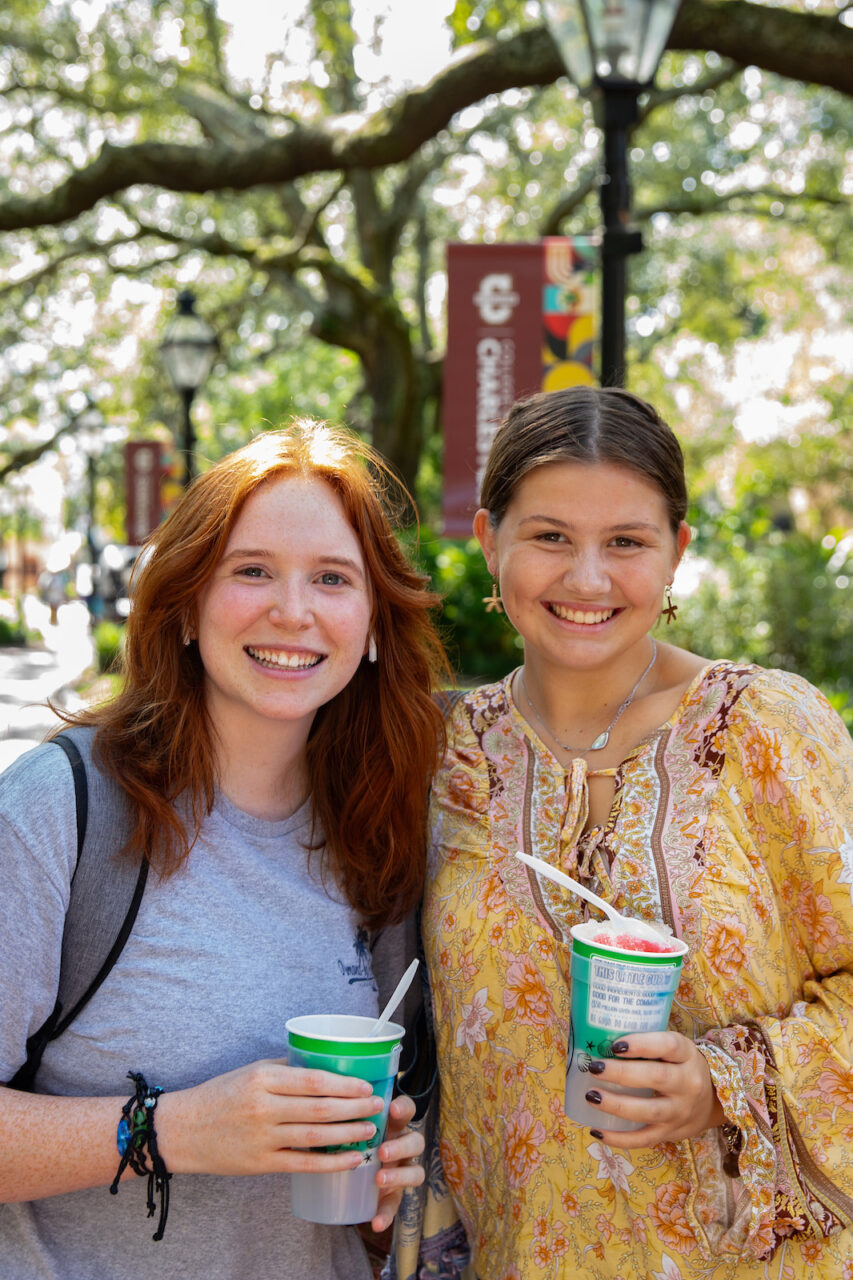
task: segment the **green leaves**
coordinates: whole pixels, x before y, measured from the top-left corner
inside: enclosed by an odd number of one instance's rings
[[[695,593],[679,601],[679,615],[675,625],[667,630],[665,638],[708,657],[741,660],[796,672],[822,689],[853,728],[853,548],[831,534],[819,540],[801,532],[779,530],[770,520],[754,518],[746,535],[739,535],[724,524],[718,525],[718,540],[713,550],[713,568],[704,574]]]

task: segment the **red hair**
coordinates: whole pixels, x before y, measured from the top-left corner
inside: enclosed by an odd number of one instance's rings
[[[401,551],[387,507],[389,471],[376,453],[347,431],[310,420],[297,420],[284,429],[264,433],[225,458],[193,483],[147,545],[133,582],[133,603],[125,635],[122,690],[110,703],[67,719],[97,726],[95,747],[99,764],[120,783],[135,810],[136,824],[128,847],[147,858],[164,877],[174,873],[187,857],[215,795],[216,772],[212,730],[205,703],[204,672],[197,646],[182,643],[188,627],[194,629],[197,600],[221,558],[235,520],[249,496],[269,478],[290,474],[323,479],[335,490],[361,545],[373,594],[372,630],[379,654],[376,664],[363,660],[351,682],[316,714],[306,749],[314,818],[323,836],[328,869],[352,905],[372,928],[401,917],[417,903],[423,884],[427,788],[443,747],[443,719],[430,693],[437,678],[449,676],[446,658],[430,615],[438,600]],[[180,796],[189,799],[189,818],[185,823],[174,804]]]

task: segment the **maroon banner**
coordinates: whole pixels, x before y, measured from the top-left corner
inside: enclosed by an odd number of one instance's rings
[[[162,475],[161,458],[162,444],[157,441],[130,441],[125,446],[126,512],[126,534],[128,545],[140,546],[159,525],[162,513],[161,500],[161,479]]]
[[[448,249],[448,335],[443,384],[444,457],[444,534],[451,537],[469,536],[485,464],[496,430],[514,401],[543,389],[593,382],[592,363],[596,325],[594,310],[593,273],[597,252],[588,239],[558,237],[532,243],[489,245],[449,244]]]

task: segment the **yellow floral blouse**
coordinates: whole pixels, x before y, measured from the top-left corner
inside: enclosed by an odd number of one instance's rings
[[[432,791],[430,868],[422,923],[433,998],[441,1084],[440,1145],[444,1173],[469,1237],[478,1280],[523,1280],[574,1276],[613,1280],[742,1280],[853,1279],[853,742],[828,702],[801,677],[718,661],[697,676],[670,720],[635,749],[615,771],[616,795],[606,826],[587,831],[587,763],[579,758],[564,770],[519,714],[507,680],[463,695],[449,714],[449,752]],[[582,903],[514,858],[517,848],[538,855],[584,881],[623,911],[664,921],[690,945],[669,1025],[695,1040],[707,1059],[728,1123],[740,1130],[739,1177],[725,1174],[723,1130],[713,1129],[690,1141],[622,1153],[565,1117],[563,1104],[569,1010],[569,928],[585,917]]]

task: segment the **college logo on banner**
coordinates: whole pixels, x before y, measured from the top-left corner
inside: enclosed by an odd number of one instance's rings
[[[444,489],[444,533],[449,536],[469,536],[485,463],[496,431],[513,401],[536,392],[596,381],[592,369],[597,330],[594,279],[598,251],[587,238],[550,238],[534,243],[498,245],[448,245],[448,342],[444,368],[443,411],[445,440]]]

